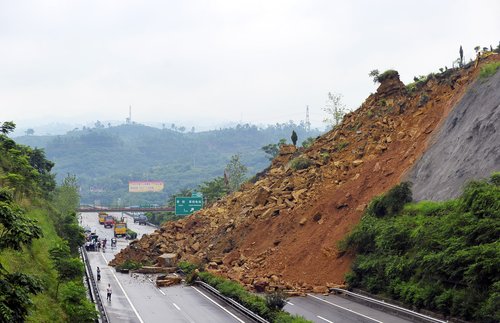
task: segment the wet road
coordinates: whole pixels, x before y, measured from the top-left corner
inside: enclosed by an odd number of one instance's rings
[[[113,230],[105,228],[98,223],[97,213],[81,213],[81,223],[83,227],[88,226],[102,239],[106,238],[108,242],[105,252],[88,252],[88,256],[95,278],[97,265],[101,270],[101,280],[98,284],[101,297],[111,322],[142,322],[146,323],[163,322],[187,322],[191,323],[214,322],[246,322],[247,320],[240,318],[234,311],[197,288],[181,285],[165,288],[156,288],[151,275],[117,273],[114,268],[107,265],[118,251],[128,245],[128,241],[124,238],[117,238],[117,248],[110,249],[110,241],[113,236]],[[139,238],[144,234],[153,232],[156,228],[132,223],[133,219],[125,214],[129,228],[137,232]],[[106,301],[106,289],[109,283],[113,292],[111,302]],[[112,214],[121,218],[121,213]]]

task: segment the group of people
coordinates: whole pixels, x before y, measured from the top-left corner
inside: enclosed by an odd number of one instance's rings
[[[97,235],[89,235],[86,240],[85,245],[85,249],[88,251],[100,251],[102,247],[103,252],[104,251],[105,251],[107,240],[106,238],[102,239],[103,240],[99,239]]]
[[[101,240],[98,237],[94,232],[86,237],[85,248],[88,251],[101,251],[102,249],[104,252],[107,244],[107,239],[105,238]],[[117,242],[116,238],[112,238],[111,241],[111,247],[115,249]]]
[[[111,302],[111,299],[112,289],[109,283],[108,286],[106,290],[107,294],[107,298],[106,296],[107,301]],[[97,268],[97,272],[96,277],[97,275],[97,281],[100,282],[101,276],[100,268],[98,266]]]

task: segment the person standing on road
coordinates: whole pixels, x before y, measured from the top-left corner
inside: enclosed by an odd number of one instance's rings
[[[109,301],[111,301],[111,297],[112,291],[110,284],[108,284],[107,291],[107,301],[111,302]]]
[[[97,267],[97,281],[100,281],[101,276],[100,269],[101,268]]]

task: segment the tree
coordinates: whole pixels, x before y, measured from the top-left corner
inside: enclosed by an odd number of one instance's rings
[[[97,321],[98,317],[98,313],[95,308],[95,305],[89,301],[86,297],[86,290],[81,282],[71,281],[65,285],[61,292],[61,298],[62,306],[67,314],[68,316],[68,321],[74,323],[81,323],[92,322]]]
[[[168,203],[168,205],[173,206],[175,206],[175,198],[178,197],[191,197],[192,193],[192,190],[187,188],[180,190],[179,192],[170,196]]]
[[[203,193],[203,195],[206,199],[207,203],[211,203],[216,201],[226,195],[228,192],[227,188],[224,182],[224,177],[217,177],[210,181],[206,181],[199,185],[198,188],[199,192]]]
[[[63,180],[61,185],[57,189],[55,201],[55,205],[60,212],[64,215],[68,215],[75,211],[78,207],[80,202],[79,193],[78,182],[76,176],[72,174],[68,174]]]
[[[375,70],[370,71],[368,75],[373,78],[373,81],[374,83],[378,83],[379,82],[378,77],[380,74],[378,69],[373,69]]]
[[[343,95],[329,92],[328,95],[328,99],[326,103],[326,107],[323,110],[327,113],[327,117],[323,121],[333,128],[339,125],[347,111],[346,107],[341,100]]]
[[[34,134],[34,129],[30,128],[28,128],[25,132],[27,136],[35,135]]]
[[[78,224],[76,213],[75,211],[79,204],[78,183],[75,175],[68,174],[63,180],[62,184],[56,190],[54,201],[54,205],[59,212],[57,214],[56,228],[60,236],[68,241],[70,250],[74,254],[78,252],[78,247],[82,245],[84,241],[84,236],[83,229]]]
[[[232,156],[230,160],[225,169],[225,173],[227,177],[228,183],[228,187],[230,192],[234,192],[238,190],[245,179],[245,175],[247,171],[247,167],[241,163],[239,154],[237,154]]]
[[[83,276],[83,265],[81,261],[77,258],[71,257],[70,249],[67,243],[63,239],[62,243],[58,244],[54,247],[49,250],[51,260],[52,260],[54,268],[58,274],[58,281],[56,289],[56,298],[57,298],[59,287],[62,282],[67,282]]]
[[[460,67],[464,66],[463,65],[463,49],[461,45],[460,46],[459,50],[460,58]]]
[[[15,129],[16,126],[14,122],[10,121],[4,121],[0,126],[0,132],[5,135],[11,132]]]
[[[32,276],[20,273],[10,273],[0,264],[0,322],[24,322],[24,319],[28,313],[28,308],[32,303],[29,297],[30,294],[36,294],[42,291],[43,289],[40,281]],[[30,219],[25,216],[23,210],[15,203],[11,193],[6,188],[0,188],[0,252],[6,249],[21,250],[23,246],[30,246],[33,240],[42,237],[42,231],[35,220]]]
[[[286,143],[286,139],[282,138],[277,144],[269,144],[265,146],[261,147],[261,149],[267,154],[271,156],[267,157],[270,159],[268,160],[272,160],[278,155],[280,147],[280,146]]]
[[[311,146],[315,140],[313,137],[308,137],[307,139],[302,142],[302,147],[307,148]]]
[[[298,139],[297,132],[296,134],[295,130],[292,131],[291,139],[294,146],[296,146],[296,143]]]

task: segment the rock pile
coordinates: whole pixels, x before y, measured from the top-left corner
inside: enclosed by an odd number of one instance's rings
[[[154,233],[143,238],[118,254],[111,264],[116,265],[130,258],[139,261],[153,260],[163,253],[177,254],[180,260],[206,264],[207,269],[238,281],[254,291],[269,291],[279,287],[290,290],[324,292],[329,288],[341,285],[354,255],[340,253],[336,245],[357,223],[370,200],[399,182],[424,151],[431,135],[463,93],[478,71],[472,68],[465,70],[456,70],[446,79],[433,78],[409,94],[397,75],[389,78],[381,84],[376,94],[370,95],[359,109],[345,116],[343,123],[335,129],[318,138],[311,147],[298,149],[292,145],[283,145],[266,174],[252,183],[246,183],[241,190],[180,221],[167,223]],[[302,169],[294,167],[295,158],[306,160],[308,166]],[[424,94],[429,98],[425,103],[420,102]]]

